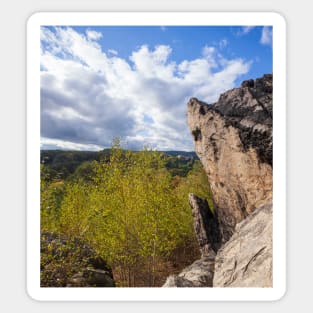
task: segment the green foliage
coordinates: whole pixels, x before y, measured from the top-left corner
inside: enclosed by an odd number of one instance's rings
[[[69,179],[75,181],[82,180],[85,182],[92,182],[95,174],[95,170],[97,165],[97,161],[93,160],[94,161],[85,161],[79,165],[78,166],[75,170],[73,174],[69,176]]]
[[[40,154],[40,160],[42,165],[44,165],[44,170],[46,174],[46,181],[76,179],[78,178],[89,179],[89,175],[88,170],[91,170],[94,161],[98,162],[103,161],[108,162],[111,154],[111,149],[103,149],[105,150],[95,152],[93,151],[74,151],[52,150],[42,150]],[[165,166],[170,172],[172,176],[178,175],[181,176],[186,176],[188,172],[192,169],[194,161],[198,159],[194,152],[174,151],[161,152],[165,160]]]
[[[181,155],[174,156],[170,155],[166,155],[166,168],[168,169],[172,176],[179,176],[186,177],[190,170],[192,170],[195,161],[196,160],[192,157]]]
[[[68,181],[49,181],[42,175],[42,205],[41,209],[42,229],[55,231],[64,234],[70,238],[80,238],[89,243],[108,263],[114,270],[117,284],[121,286],[154,286],[160,284],[160,274],[177,251],[193,251],[197,251],[197,244],[194,236],[192,216],[188,201],[188,193],[193,192],[210,200],[210,192],[206,178],[199,161],[192,161],[192,165],[188,163],[188,174],[184,173],[186,177],[174,176],[168,169],[168,158],[162,153],[146,149],[142,151],[135,152],[122,149],[119,141],[115,141],[110,152],[110,159],[82,163]],[[194,252],[194,259],[199,256]],[[46,173],[42,167],[42,173]]]
[[[59,228],[60,232],[66,235],[71,238],[76,237],[80,238],[84,238],[85,234],[88,230],[89,226],[89,220],[92,214],[92,210],[89,209],[89,186],[82,181],[72,182],[68,183],[66,187],[65,194],[60,210],[59,219]]]
[[[41,243],[40,247],[41,251],[41,273],[40,281],[41,287],[64,287],[71,282],[70,278],[75,274],[80,272],[84,275],[86,268],[96,268],[107,271],[111,274],[104,260],[89,246],[82,241],[76,238],[69,238],[63,235],[61,236],[54,233],[42,231],[41,234]],[[79,283],[85,286],[90,286],[86,280]]]
[[[41,191],[40,195],[41,195],[40,201],[41,207],[41,230],[50,230],[52,231],[58,229],[58,224],[60,212],[60,209],[65,191],[65,187],[63,181],[57,181],[49,182],[49,176],[45,175],[47,174],[43,165],[41,167]]]
[[[212,194],[206,173],[205,172],[200,161],[196,160],[194,164],[193,168],[188,174],[186,178],[181,178],[179,182],[179,186],[177,187],[177,191],[179,195],[185,196],[186,194],[193,193],[202,198],[207,199],[209,206],[214,214],[214,206],[212,198]]]
[[[63,179],[64,180],[72,176],[80,165],[85,162],[99,161],[102,160],[108,160],[110,151],[106,149],[98,152],[88,151],[73,151],[51,150],[42,150],[40,154],[40,158],[41,164],[45,164],[45,171],[49,173],[49,180]]]

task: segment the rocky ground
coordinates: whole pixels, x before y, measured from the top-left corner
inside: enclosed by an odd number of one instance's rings
[[[85,243],[77,239],[71,239],[64,236],[49,232],[41,232],[41,287],[114,287],[115,285],[111,269],[107,265],[105,261],[92,249]]]

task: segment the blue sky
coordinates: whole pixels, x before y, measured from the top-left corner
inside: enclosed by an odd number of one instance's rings
[[[271,27],[235,26],[212,26],[200,27],[196,26],[124,27],[41,27],[41,149],[52,149],[98,150],[110,146],[113,139],[119,137],[130,149],[140,149],[146,146],[160,150],[194,150],[186,119],[186,109],[189,98],[196,97],[208,103],[214,103],[222,92],[238,86],[245,79],[256,78],[272,72],[272,31]]]

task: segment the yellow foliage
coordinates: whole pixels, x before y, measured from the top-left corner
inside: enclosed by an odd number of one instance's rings
[[[157,151],[145,150],[137,152],[123,150],[118,141],[113,144],[109,162],[105,161],[95,164],[94,170],[95,174],[91,182],[79,181],[46,185],[42,182],[42,228],[57,231],[71,237],[77,237],[86,240],[118,273],[121,281],[116,284],[130,286],[135,285],[139,277],[145,276],[147,285],[154,286],[156,276],[160,266],[170,257],[174,250],[191,242],[197,245],[194,236],[191,212],[188,203],[188,193],[193,192],[197,193],[202,192],[209,198],[209,190],[203,188],[203,173],[197,168],[185,178],[173,179],[165,167],[163,154]],[[56,188],[62,188],[62,203],[51,203],[48,200],[54,197]],[[58,205],[53,211],[48,206]]]

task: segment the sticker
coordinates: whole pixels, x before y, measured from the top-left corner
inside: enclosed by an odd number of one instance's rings
[[[100,13],[36,13],[29,18],[27,26],[27,292],[33,299],[44,301],[211,301],[278,300],[284,295],[286,286],[286,26],[283,17],[275,13],[199,13],[158,12]]]

